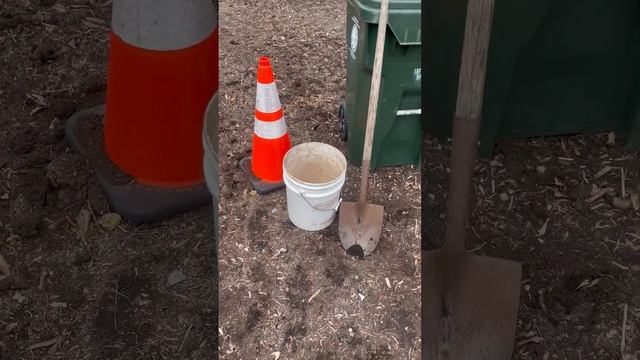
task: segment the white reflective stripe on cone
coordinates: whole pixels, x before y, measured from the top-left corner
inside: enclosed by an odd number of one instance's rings
[[[283,117],[278,120],[274,121],[262,121],[255,118],[254,128],[254,132],[258,137],[266,139],[275,139],[279,138],[283,136],[287,133],[287,129],[286,124],[284,117]]]
[[[112,14],[112,31],[128,44],[139,48],[153,50],[176,50],[193,46],[207,38],[217,26],[217,1],[207,0],[114,0]]]
[[[275,82],[271,82],[273,83],[265,84],[257,83],[256,98],[256,110],[265,113],[272,113],[277,111],[281,109],[281,105]]]

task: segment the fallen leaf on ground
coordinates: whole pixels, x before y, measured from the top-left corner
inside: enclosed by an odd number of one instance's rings
[[[182,271],[178,270],[174,270],[169,274],[168,279],[168,284],[170,285],[174,285],[185,280],[186,278],[185,274]]]
[[[30,346],[29,346],[28,350],[34,350],[43,347],[48,347],[57,343],[59,339],[60,338],[56,337],[55,338],[45,341],[34,344]]]
[[[595,180],[603,176],[613,168],[609,166],[605,166],[605,167],[596,173],[593,178]]]
[[[613,200],[613,206],[617,208],[617,209],[626,210],[630,208],[631,206],[631,201],[628,199],[624,199],[616,197]]]
[[[594,189],[591,194],[592,195],[588,200],[587,198],[586,202],[590,203],[595,201],[600,198],[607,193],[613,191],[613,189],[609,187],[605,187],[607,188],[594,188]]]
[[[100,225],[104,228],[108,230],[112,230],[113,229],[119,225],[121,221],[121,217],[119,214],[115,213],[109,213],[100,217],[97,222]]]
[[[544,236],[546,234],[548,226],[548,221],[549,223],[550,218],[547,218],[543,225],[541,227],[538,231],[538,235],[540,236]]]

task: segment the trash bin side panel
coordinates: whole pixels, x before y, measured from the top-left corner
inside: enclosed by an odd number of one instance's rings
[[[415,148],[420,146],[419,131],[415,131],[416,126],[420,128],[420,115],[401,116],[399,121],[397,114],[398,110],[420,111],[421,63],[421,50],[419,45],[402,45],[392,28],[387,28],[376,129],[374,137],[372,160],[372,168],[383,165],[393,165],[416,163]],[[346,108],[349,134],[348,138],[349,160],[356,165],[360,165],[365,131],[376,37],[378,27],[376,23],[366,21],[372,18],[367,10],[360,7],[356,1],[348,1],[346,34],[347,38],[347,91]]]
[[[533,2],[524,0],[497,0],[494,12],[494,21],[488,58],[481,135],[481,155],[490,155],[496,139],[599,131],[629,128],[633,66],[638,62],[631,49],[639,42],[631,29],[638,26],[637,1],[631,0],[613,2],[565,0],[542,0]],[[432,0],[425,4],[424,46],[427,56],[424,60],[425,92],[423,126],[435,136],[443,140],[450,136],[457,91],[457,82],[467,0]]]
[[[614,4],[589,1],[580,3],[581,12],[573,12],[576,2],[559,2],[554,4],[540,29],[523,52],[515,68],[511,91],[499,132],[499,137],[529,136],[606,131],[615,129],[621,120],[628,121],[630,113],[628,104],[633,87],[633,77],[629,76],[634,68],[632,25],[627,16],[629,4],[621,1]],[[567,21],[570,15],[572,21]]]

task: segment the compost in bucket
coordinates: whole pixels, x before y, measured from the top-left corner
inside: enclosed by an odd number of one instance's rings
[[[319,184],[326,183],[335,179],[340,175],[343,170],[343,166],[338,162],[329,158],[315,154],[305,154],[298,157],[296,161],[291,163],[287,169],[291,176],[301,181],[314,184]]]

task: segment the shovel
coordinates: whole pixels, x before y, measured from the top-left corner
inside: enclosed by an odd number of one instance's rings
[[[422,252],[424,295],[422,308],[423,340],[423,358],[430,360],[510,360],[512,355],[520,291],[521,267],[519,262],[469,254],[465,249],[465,239],[474,164],[476,156],[486,64],[494,0],[469,0],[468,5],[457,99],[456,112],[453,123],[453,143],[447,219],[444,245],[439,250]]]
[[[367,203],[368,180],[370,168],[373,138],[375,126],[384,50],[384,46],[388,17],[388,6],[389,0],[382,0],[379,18],[371,85],[362,162],[361,169],[361,178],[359,198],[358,202],[342,202],[339,209],[339,235],[342,245],[348,254],[355,257],[361,258],[370,254],[374,251],[380,239],[382,227],[384,208],[380,205]]]

